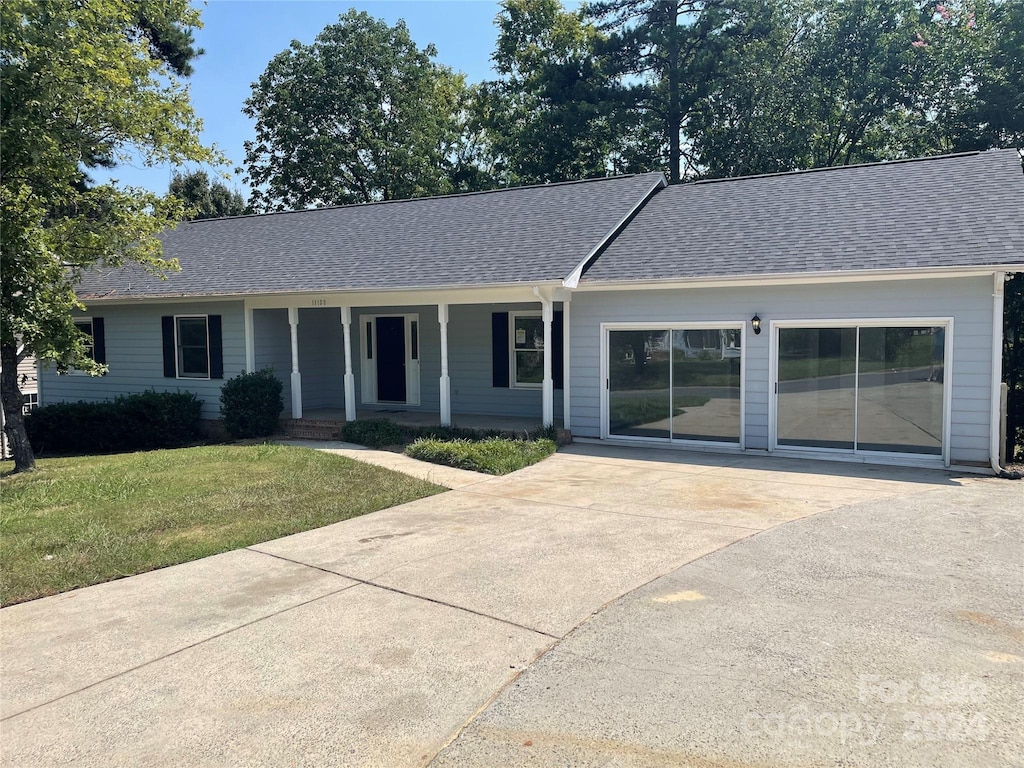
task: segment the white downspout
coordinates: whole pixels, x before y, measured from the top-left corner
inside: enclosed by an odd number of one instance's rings
[[[990,462],[993,472],[1000,477],[1016,477],[1016,473],[1009,473],[1000,464],[1000,440],[1001,396],[1004,308],[1004,300],[1006,273],[996,271],[993,275],[992,350],[990,437]]]

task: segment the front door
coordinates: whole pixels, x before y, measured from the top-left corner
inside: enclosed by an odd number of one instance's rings
[[[377,401],[390,402],[405,403],[407,399],[406,372],[405,317],[379,317],[375,319],[377,341],[376,346]]]

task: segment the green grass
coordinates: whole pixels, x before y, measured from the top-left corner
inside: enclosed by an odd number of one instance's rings
[[[406,448],[406,454],[420,460],[495,475],[503,475],[534,464],[556,452],[556,444],[551,439],[522,440],[503,438],[490,438],[476,441],[466,439],[444,440],[428,438],[420,438]]]
[[[310,449],[272,445],[234,446],[228,445],[103,456],[42,459],[34,473],[7,475],[0,482],[0,603],[6,605],[183,562],[329,524],[437,493],[445,489],[392,471]],[[0,466],[9,471],[10,461]]]

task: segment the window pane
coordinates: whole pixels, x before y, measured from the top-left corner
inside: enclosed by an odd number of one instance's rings
[[[207,350],[205,348],[189,347],[179,349],[179,375],[185,377],[205,377],[209,375]]]
[[[860,328],[860,353],[858,403],[858,449],[931,454],[941,454],[942,444],[945,329],[941,327],[904,328],[900,327]]]
[[[669,383],[670,369],[669,330],[649,331],[609,331],[609,430],[612,435],[668,438],[670,433],[670,400]]]
[[[543,384],[543,351],[521,351],[517,350],[515,353],[516,371],[516,376],[515,380],[517,384]]]
[[[195,347],[199,346],[205,347],[207,343],[206,318],[178,318],[178,345],[184,347],[188,346]]]
[[[514,327],[514,349],[543,349],[544,340],[543,321],[540,317],[516,317]]]
[[[75,321],[74,324],[77,330],[84,334],[89,338],[85,345],[86,355],[89,359],[95,360],[95,351],[93,343],[93,325],[92,321]]]
[[[209,376],[207,318],[177,318],[178,346],[178,375],[182,377],[200,378]]]
[[[782,445],[853,449],[854,437],[856,348],[857,329],[853,328],[783,328],[779,333],[777,420],[778,443]]]
[[[688,329],[672,331],[672,437],[678,439],[738,442],[740,437],[740,332],[736,329]]]

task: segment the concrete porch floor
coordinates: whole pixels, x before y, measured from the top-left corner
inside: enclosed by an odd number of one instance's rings
[[[542,420],[539,414],[535,417],[522,417],[485,414],[466,414],[452,413],[452,426],[474,429],[493,429],[513,431],[529,431],[541,427]],[[357,410],[357,419],[383,418],[399,424],[414,426],[434,426],[440,424],[440,414],[436,411],[424,411],[406,410],[400,404],[391,407],[361,408]],[[345,421],[345,408],[303,409],[303,420]],[[556,418],[555,427],[561,427],[561,420]]]

